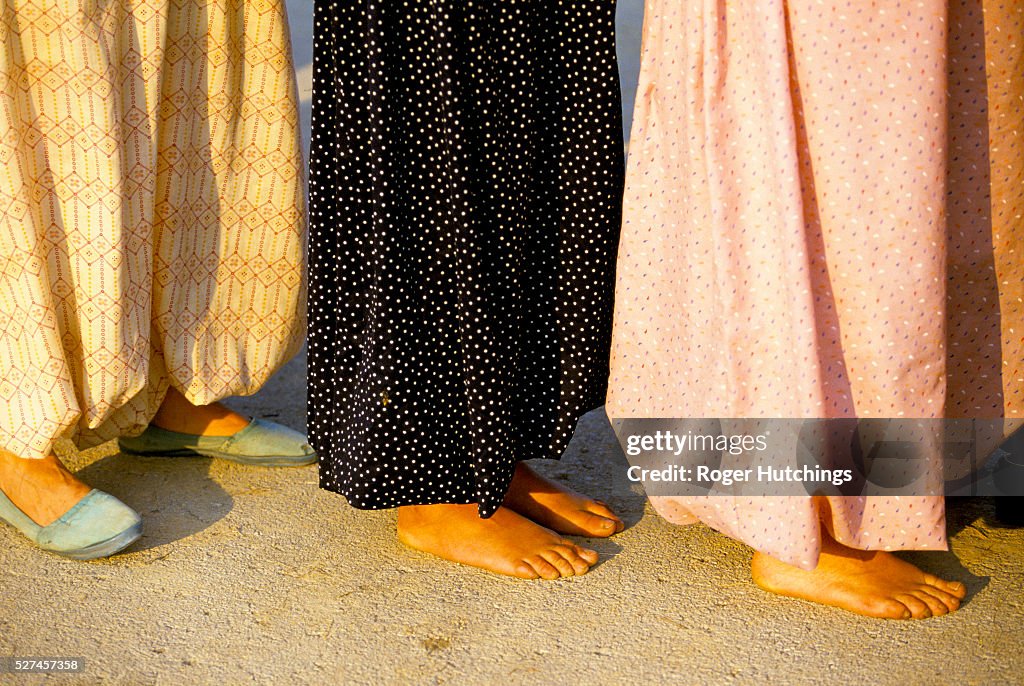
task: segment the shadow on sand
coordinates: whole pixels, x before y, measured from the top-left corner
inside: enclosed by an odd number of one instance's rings
[[[141,539],[124,552],[139,552],[188,538],[206,529],[226,516],[233,506],[233,499],[209,474],[211,460],[204,458],[179,458],[137,457],[117,453],[97,460],[76,472],[76,476],[87,484],[116,496],[139,513],[143,519],[144,532]]]

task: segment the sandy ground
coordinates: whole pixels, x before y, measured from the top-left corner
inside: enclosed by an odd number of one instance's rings
[[[641,494],[617,486],[624,458],[601,411],[585,416],[563,461],[544,465],[550,474],[611,503],[627,520],[629,529],[610,540],[587,542],[602,554],[602,562],[584,577],[554,582],[523,582],[443,563],[402,547],[394,537],[394,512],[359,512],[340,497],[317,489],[315,467],[269,471],[210,460],[135,458],[119,454],[112,444],[66,458],[88,483],[117,495],[144,515],[146,535],[123,555],[83,564],[39,552],[8,527],[0,526],[0,656],[78,656],[86,660],[79,675],[0,676],[0,683],[219,684],[265,683],[440,684],[767,684],[809,683],[936,684],[1024,684],[1024,531],[998,528],[991,523],[992,500],[958,501],[951,511],[952,553],[909,553],[905,557],[935,573],[967,582],[970,596],[954,615],[917,622],[884,622],[766,594],[749,582],[749,549],[702,526],[675,527],[653,515]],[[238,409],[301,429],[305,423],[305,359],[293,360],[258,396],[233,401]],[[641,2],[620,2],[620,38],[626,99],[635,80]],[[304,110],[308,117],[309,1],[289,1]]]
[[[766,594],[748,580],[749,549],[703,526],[674,527],[651,513],[642,496],[618,486],[624,458],[602,412],[585,416],[563,461],[542,463],[548,473],[609,502],[625,517],[630,528],[610,541],[589,541],[603,559],[587,576],[555,582],[519,581],[441,562],[402,547],[394,537],[394,512],[357,512],[336,495],[317,489],[315,467],[269,470],[202,459],[128,457],[109,445],[67,457],[87,482],[119,496],[144,516],[146,535],[123,555],[84,564],[39,552],[6,526],[0,530],[0,655],[84,657],[85,672],[72,676],[19,676],[13,683],[179,684],[183,683],[524,684],[761,683],[1024,684],[1024,530],[1001,529],[990,523],[992,500],[958,501],[951,514],[952,553],[909,553],[905,557],[935,573],[967,582],[970,594],[963,608],[953,615],[916,622],[881,621]],[[233,402],[239,410],[304,427],[304,358],[297,358],[257,396]]]

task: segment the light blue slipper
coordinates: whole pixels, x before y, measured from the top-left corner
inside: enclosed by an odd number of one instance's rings
[[[16,506],[4,493],[0,492],[0,518],[18,530],[41,549],[79,560],[89,560],[109,556],[123,549],[139,538],[142,533],[142,519],[136,512],[116,498],[102,491],[93,489],[58,520],[44,527],[37,524]]]
[[[317,456],[302,433],[275,423],[253,418],[250,424],[231,436],[204,436],[174,432],[151,425],[137,437],[122,437],[119,441],[120,450],[129,455],[166,457],[197,456],[219,458],[253,466],[279,467],[308,465],[316,462]]]

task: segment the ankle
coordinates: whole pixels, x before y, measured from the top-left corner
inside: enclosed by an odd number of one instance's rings
[[[248,419],[218,403],[206,405],[195,405],[179,392],[171,387],[150,423],[158,428],[181,433],[212,436],[227,436],[235,434],[249,424]]]
[[[397,524],[399,529],[426,526],[452,516],[461,514],[461,510],[472,508],[474,516],[476,515],[476,505],[443,504],[413,505],[398,506],[398,513]]]
[[[40,526],[47,526],[65,513],[93,489],[77,479],[54,454],[38,459],[20,458],[0,450],[0,466],[0,489],[13,504]]]

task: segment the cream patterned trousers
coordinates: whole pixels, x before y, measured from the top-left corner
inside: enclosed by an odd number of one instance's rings
[[[253,393],[297,350],[304,334],[305,207],[294,76],[283,4],[277,0],[0,0],[0,447],[24,457],[43,457],[62,435],[83,447],[144,428],[171,385],[200,405],[229,395]]]

